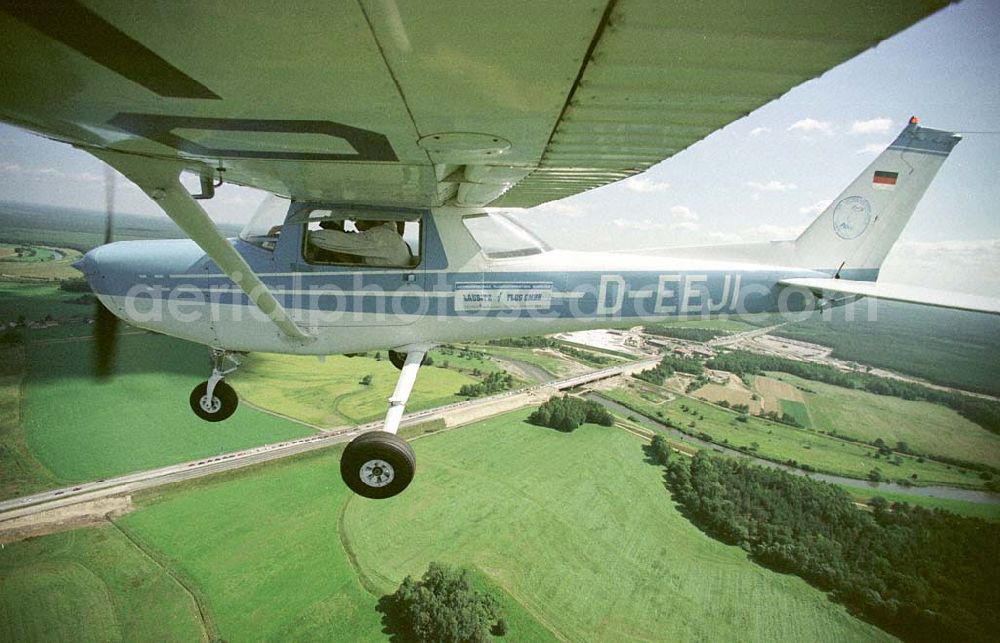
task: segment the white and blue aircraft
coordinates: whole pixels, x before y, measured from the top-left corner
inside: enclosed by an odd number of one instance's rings
[[[534,206],[632,176],[935,11],[944,2],[760,2],[666,3],[659,0],[579,0],[571,3],[359,0],[297,3],[294,10],[277,11],[271,3],[65,1],[46,3],[0,0],[0,70],[4,79],[0,119],[87,151],[128,177],[189,235],[191,240],[110,243],[89,252],[79,265],[106,310],[134,325],[207,345],[216,359],[213,374],[190,395],[193,411],[210,422],[230,418],[239,400],[224,378],[240,353],[257,351],[320,356],[386,348],[401,371],[382,429],[355,437],[342,456],[341,474],[351,490],[369,498],[387,498],[404,490],[415,474],[414,452],[395,432],[426,351],[437,344],[488,337],[539,334],[691,317],[815,309],[870,297],[1000,313],[997,300],[878,283],[879,268],[937,171],[961,137],[910,121],[892,144],[793,242],[672,249],[666,257],[553,250],[511,219],[486,208]],[[237,239],[225,239],[199,204],[225,181],[274,193]],[[347,232],[377,225],[402,238],[409,259],[391,262],[358,246],[354,253],[317,247],[322,228]],[[200,176],[201,193],[192,195],[179,180],[185,171]],[[104,312],[100,326],[115,334]]]

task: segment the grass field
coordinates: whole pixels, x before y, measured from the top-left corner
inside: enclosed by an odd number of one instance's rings
[[[636,409],[652,418],[669,419],[688,432],[708,434],[716,442],[732,448],[746,447],[755,455],[779,462],[795,461],[799,464],[806,464],[820,471],[861,479],[865,479],[874,468],[880,469],[884,478],[895,480],[906,478],[916,484],[940,483],[980,488],[984,484],[975,472],[931,461],[920,462],[914,457],[903,457],[898,465],[885,458],[876,459],[877,450],[873,447],[852,443],[808,430],[751,417],[745,422],[737,421],[737,413],[685,396],[656,406],[639,395],[633,388],[619,389],[601,392],[607,397]],[[687,405],[689,412],[682,410],[681,405]]]
[[[545,626],[571,640],[671,639],[678,640],[888,640],[881,631],[857,620],[797,578],[773,573],[748,561],[743,551],[707,538],[678,513],[662,483],[662,470],[645,463],[641,439],[618,430],[588,425],[569,435],[524,424],[527,410],[415,441],[420,471],[407,493],[386,502],[349,497],[337,474],[337,450],[163,490],[140,498],[141,508],[118,522],[194,586],[211,614],[221,639],[385,640],[376,597],[393,591],[406,574],[421,575],[431,560],[474,567],[476,582],[499,588],[510,626],[507,641],[549,640]],[[551,473],[554,460],[560,463],[558,476]],[[353,555],[362,576],[351,565]]]
[[[912,505],[930,508],[937,508],[961,515],[980,518],[993,522],[1000,522],[1000,504],[980,503],[960,500],[946,499],[872,490],[867,490],[856,487],[841,485],[843,489],[859,502],[866,502],[876,496],[882,497],[891,503],[896,502],[904,502]]]
[[[90,377],[91,347],[89,340],[30,345],[22,422],[24,435],[32,454],[54,475],[66,482],[95,479],[312,434],[309,428],[262,413],[244,405],[226,422],[208,423],[196,418],[188,404],[189,391],[209,374],[210,367],[204,347],[163,336],[148,334],[122,336],[119,348],[118,374],[108,382],[97,382]]]
[[[207,639],[192,596],[161,567],[138,549],[116,528],[111,525],[56,534],[5,545],[0,552],[0,641],[193,641]]]
[[[577,371],[579,367],[578,363],[564,357],[556,355],[551,352],[525,348],[488,345],[473,345],[473,349],[503,358],[529,364],[546,372],[553,378],[565,376]]]
[[[42,285],[0,282],[0,323],[16,321],[21,314],[29,321],[41,319],[50,314],[54,319],[79,318],[93,315],[93,306],[71,303],[71,300],[80,298],[80,294],[62,291],[55,285]],[[85,329],[80,332],[90,332]]]
[[[21,396],[25,356],[22,346],[2,346],[0,350],[0,499],[30,494],[56,485],[56,480],[38,461],[31,453],[26,441],[21,422]]]
[[[243,365],[229,380],[241,395],[255,404],[324,427],[367,422],[385,416],[387,398],[392,394],[399,374],[383,351],[381,361],[374,360],[374,351],[367,356],[354,357],[330,356],[322,364],[314,357],[310,357],[257,353],[248,356]],[[467,361],[455,356],[435,356],[435,366],[421,368],[407,406],[407,411],[415,411],[466,399],[456,395],[462,385],[479,383],[479,379],[451,368]],[[359,383],[366,374],[373,376],[370,386]],[[438,368],[446,359],[450,368]],[[480,360],[473,360],[485,371],[486,367]]]
[[[72,263],[80,259],[82,255],[79,251],[63,248],[56,249],[40,246],[29,246],[35,249],[35,255],[20,257],[7,255],[0,258],[0,274],[11,277],[26,277],[55,280],[81,277],[81,273],[72,267]],[[11,244],[0,244],[0,247],[6,246],[13,248]]]
[[[711,320],[694,320],[667,322],[662,323],[663,326],[670,326],[680,328],[698,328],[734,332],[742,332],[756,330],[760,326],[736,319],[713,319]]]
[[[379,503],[352,498],[344,517],[345,531],[364,573],[381,589],[393,588],[405,575],[418,573],[432,560],[477,566],[541,620],[569,640],[860,640],[886,637],[874,628],[856,620],[799,579],[770,572],[749,562],[742,550],[720,544],[699,532],[675,509],[662,482],[662,469],[645,463],[641,439],[624,432],[588,424],[570,435],[525,424],[526,410],[418,441],[415,446],[422,471],[405,495]]]
[[[366,592],[338,536],[338,524],[350,494],[338,478],[339,448],[244,472],[201,481],[144,497],[145,508],[119,520],[122,526],[164,557],[198,588],[224,640],[323,640],[384,641],[382,615],[375,609],[382,591]],[[546,640],[551,637],[516,602],[501,592],[497,595],[505,609],[510,630],[506,640]],[[481,588],[495,586],[488,576],[475,572],[474,584]]]
[[[784,373],[774,373],[769,376],[797,387],[804,397],[813,428],[825,431],[833,431],[860,441],[871,442],[879,437],[892,447],[899,441],[905,441],[914,452],[947,456],[951,458],[1000,466],[1000,435],[993,434],[944,406],[920,401],[909,401],[894,397],[877,395],[803,379]]]

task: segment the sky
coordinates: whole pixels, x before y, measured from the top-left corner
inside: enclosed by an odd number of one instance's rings
[[[519,213],[517,217],[555,247],[570,249],[636,251],[649,248],[795,238],[894,138],[913,114],[924,126],[963,133],[963,139],[944,165],[885,264],[880,280],[1000,296],[1000,23],[1000,1],[968,0],[946,9],[722,129],[674,157],[631,179]],[[0,124],[0,200],[103,210],[104,204],[103,164],[85,153]],[[248,219],[265,194],[245,188],[224,186],[213,200],[201,202],[216,220],[231,222]],[[159,213],[157,207],[124,179],[118,183],[116,208],[122,212]]]

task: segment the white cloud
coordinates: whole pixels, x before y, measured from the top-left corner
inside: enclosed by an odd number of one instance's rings
[[[542,204],[532,209],[532,212],[548,215],[554,215],[569,218],[579,218],[585,214],[584,209],[576,205],[560,201],[554,201]]]
[[[863,134],[884,133],[889,131],[892,126],[892,122],[891,118],[881,117],[863,121],[854,121],[851,126],[850,131],[853,134]]]
[[[806,135],[813,134],[822,134],[828,136],[832,136],[834,132],[831,122],[821,121],[811,118],[806,118],[797,121],[788,127],[788,131],[798,132]]]
[[[672,224],[668,227],[672,231],[682,231],[693,232],[699,229],[699,224],[693,221],[680,221]]]
[[[770,224],[762,224],[742,231],[742,235],[749,240],[760,240],[764,241],[793,239],[798,237],[805,229],[806,225],[798,225],[782,226]]]
[[[90,172],[65,172],[53,167],[32,168],[24,167],[18,164],[10,163],[6,163],[0,166],[0,172],[9,174],[13,174],[30,179],[40,179],[90,183],[101,183],[105,180],[102,175]]]
[[[660,182],[639,176],[634,176],[624,181],[624,186],[629,190],[640,193],[661,193],[670,189],[671,185],[667,182]]]
[[[832,202],[832,200],[824,199],[817,202],[809,206],[799,207],[799,214],[805,214],[818,215],[824,211]]]
[[[757,137],[765,133],[769,133],[772,129],[768,127],[756,127],[749,132],[750,137]]]
[[[878,154],[882,152],[890,144],[886,143],[869,143],[864,146],[856,151],[857,154]]]
[[[900,283],[982,295],[992,295],[1000,290],[1000,239],[978,239],[974,240],[947,240],[924,242],[902,240],[894,246],[881,271],[879,280],[891,283]]]
[[[678,221],[694,222],[699,220],[699,215],[686,206],[680,205],[670,207],[670,213],[672,218]]]
[[[612,224],[620,228],[647,231],[663,229],[667,227],[665,223],[655,222],[650,219],[639,220],[619,218],[612,220]]]
[[[771,180],[765,183],[750,181],[746,185],[759,192],[785,192],[795,190],[797,185],[793,183],[786,183],[776,180]]]

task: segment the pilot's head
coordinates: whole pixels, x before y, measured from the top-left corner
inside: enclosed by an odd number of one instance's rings
[[[363,232],[383,224],[383,221],[371,220],[355,220],[355,227],[358,231]]]

